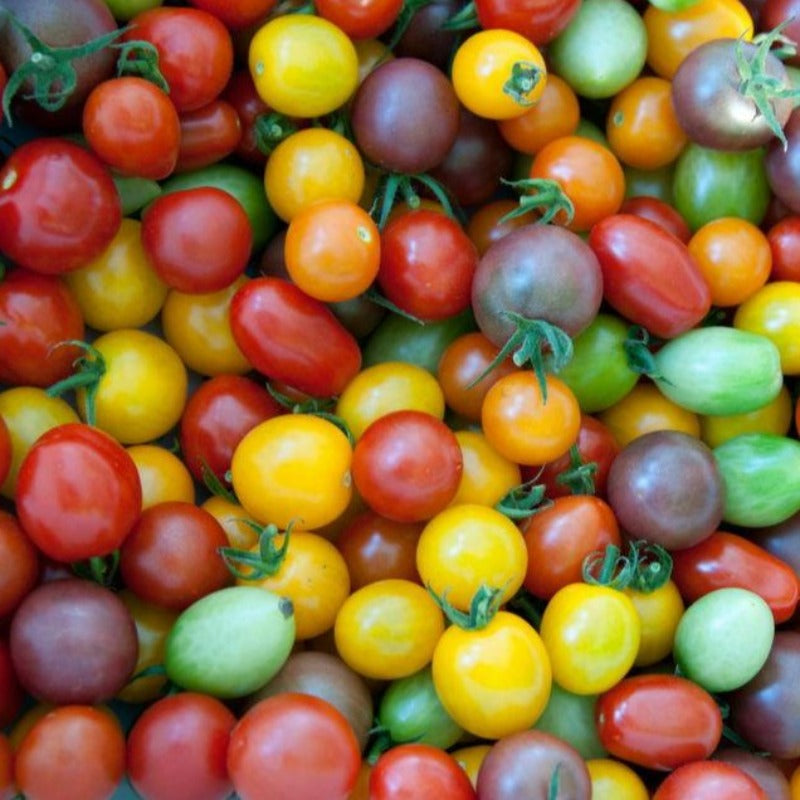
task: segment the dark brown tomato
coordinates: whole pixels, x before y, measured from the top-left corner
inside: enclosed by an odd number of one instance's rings
[[[357,144],[365,157],[379,167],[395,172],[410,173],[426,172],[442,162],[456,139],[459,123],[459,104],[452,85],[443,72],[427,62],[413,58],[397,58],[384,63],[367,76],[357,91],[352,104],[351,121]]]
[[[143,600],[177,611],[184,609],[200,598],[231,583],[232,577],[218,552],[218,548],[228,546],[228,539],[221,525],[209,512],[190,503],[178,501],[168,501],[151,506],[143,511],[139,520],[120,551],[120,572],[126,586]]]
[[[729,746],[717,750],[713,757],[714,760],[732,764],[745,772],[756,781],[765,793],[769,800],[792,800],[789,783],[785,775],[777,765],[769,759],[738,747]]]
[[[759,30],[768,31],[784,23],[782,34],[787,38],[795,43],[800,43],[800,3],[796,0],[763,0],[759,16]],[[796,52],[786,57],[786,63],[796,66],[800,66],[800,53]]]
[[[787,146],[785,150],[780,141],[776,140],[769,145],[765,161],[768,182],[771,189],[778,199],[784,203],[791,213],[800,215],[800,112],[794,110],[784,128],[784,133],[787,140]]]
[[[0,639],[0,728],[4,728],[13,722],[22,708],[25,694],[16,675],[11,658],[9,643],[4,639]]]
[[[27,595],[13,617],[10,632],[10,648],[14,668],[23,687],[38,700],[60,705],[75,704],[95,704],[111,698],[126,684],[136,664],[138,649],[138,641],[134,621],[122,601],[110,590],[89,581],[66,579],[43,584]]]
[[[722,480],[711,450],[695,437],[676,431],[656,431],[637,438],[622,449],[615,459],[610,469],[607,488],[608,501],[614,511],[621,528],[634,538],[644,538],[670,550],[690,547],[704,540],[716,530],[722,519],[724,495]]]
[[[800,579],[800,511],[781,523],[769,527],[756,530],[752,532],[751,537],[754,542],[791,567],[796,576]]]
[[[434,2],[423,6],[414,14],[410,23],[395,48],[395,54],[400,57],[417,58],[428,62],[445,71],[459,33],[443,29],[443,24],[458,11],[461,5],[457,0],[434,0]]]
[[[581,755],[568,743],[543,731],[529,730],[507,736],[494,743],[481,765],[477,780],[477,789],[479,800],[539,800],[544,797],[550,800],[590,800],[592,794],[591,781],[587,767]],[[558,788],[554,796],[549,790],[553,776],[558,771]]]

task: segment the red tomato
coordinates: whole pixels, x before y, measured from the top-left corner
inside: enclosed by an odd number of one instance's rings
[[[275,4],[275,0],[237,0],[233,2],[229,0],[189,0],[191,5],[209,12],[219,19],[228,27],[235,30],[246,27],[264,18],[272,9]]]
[[[361,351],[355,339],[344,327],[325,304],[308,296],[286,279],[264,277],[251,280],[234,294],[230,309],[231,325],[236,343],[253,366],[266,376],[315,397],[338,395],[352,378],[360,371]]]
[[[402,214],[387,225],[381,236],[381,262],[377,280],[387,298],[403,310],[426,321],[443,319],[455,315],[470,305],[472,277],[478,262],[477,249],[459,224],[444,214],[428,210],[417,210]]]
[[[692,548],[673,552],[673,572],[672,577],[685,601],[690,603],[710,592],[722,588],[735,587],[747,589],[761,596],[769,605],[778,624],[791,618],[798,604],[800,589],[797,577],[789,565],[750,540],[732,533],[718,531]]]
[[[181,131],[177,112],[169,96],[151,82],[139,77],[127,76],[104,81],[95,87],[87,99],[83,112],[82,128],[87,141],[95,153],[108,165],[122,174],[160,180],[170,175],[175,168],[181,141]]]
[[[688,679],[669,674],[647,674],[626,678],[598,698],[595,713],[597,728],[601,743],[613,756],[650,769],[671,770],[689,762],[708,758],[720,742],[722,731],[722,719],[720,711],[713,698],[703,689]]]
[[[8,270],[0,285],[0,319],[4,324],[0,326],[0,382],[14,385],[46,387],[68,376],[73,371],[73,362],[80,354],[78,348],[70,346],[55,347],[60,343],[73,339],[82,340],[84,336],[84,322],[79,305],[63,281],[56,276],[44,275],[21,268]]]
[[[384,753],[373,766],[369,779],[369,800],[404,800],[412,797],[417,800],[474,800],[477,796],[465,772],[454,758],[439,748],[424,744],[401,744]]]
[[[12,800],[17,794],[14,784],[13,765],[13,751],[8,737],[0,732],[0,800]],[[2,81],[0,81],[0,91],[2,91]]]
[[[604,548],[609,544],[621,545],[621,537],[615,516],[606,502],[596,497],[585,495],[556,498],[551,506],[544,508],[525,520],[521,527],[528,554],[528,566],[524,584],[531,593],[544,599],[550,598],[560,589],[568,584],[582,581],[582,563],[590,553]]]
[[[267,155],[258,148],[258,136],[256,128],[258,119],[264,117],[269,113],[269,109],[258,93],[249,70],[245,68],[234,72],[221,97],[233,106],[240,120],[241,132],[241,137],[235,151],[237,156],[251,164],[262,166],[266,163]]]
[[[356,3],[345,0],[317,0],[315,7],[317,14],[333,23],[342,30],[352,39],[363,39],[376,38],[394,24],[403,5],[403,0],[362,0]]]
[[[448,505],[457,492],[463,467],[462,454],[456,437],[444,422],[429,414],[419,411],[403,410],[386,414],[370,424],[359,439],[353,452],[352,475],[356,489],[367,504],[381,515],[400,522],[413,522],[429,519]]]
[[[710,800],[710,798],[723,798],[727,800],[769,800],[768,795],[750,775],[734,765],[719,761],[702,760],[687,764],[677,769],[661,784],[653,795],[652,800]]]
[[[598,259],[602,269],[605,300],[628,319],[660,337],[671,338],[697,325],[709,311],[711,301],[709,288],[684,243],[654,222],[629,214],[615,214],[601,221],[591,229],[588,242]]]
[[[486,29],[497,28],[511,30],[523,35],[537,45],[545,44],[557,36],[568,24],[580,7],[580,0],[525,0],[521,2],[513,0],[477,0],[475,4],[478,18],[482,28]]]
[[[0,619],[13,612],[20,602],[36,585],[39,574],[39,559],[37,550],[11,514],[0,510]]]
[[[203,468],[204,464],[220,481],[225,481],[225,474],[230,467],[233,452],[245,434],[259,423],[282,412],[282,408],[261,385],[245,377],[236,375],[219,375],[202,383],[189,399],[182,415],[180,426],[180,444],[184,462],[198,482],[204,480]]]
[[[345,717],[328,702],[317,697],[291,692],[285,692],[259,702],[243,715],[231,734],[227,765],[236,793],[243,800],[259,800],[263,798],[289,798],[296,800],[347,800],[356,782],[361,762],[357,739]]]
[[[130,29],[122,36],[122,41],[143,40],[150,42],[156,47],[159,57],[159,68],[169,87],[169,96],[178,113],[202,107],[216,98],[225,87],[231,75],[233,64],[233,45],[229,31],[217,17],[203,10],[191,8],[158,7],[140,13],[131,20]]]
[[[235,108],[223,99],[217,99],[206,105],[180,115],[180,145],[176,169],[182,171],[197,169],[217,162],[234,152],[240,141],[242,134],[242,126]]]
[[[9,157],[0,170],[0,251],[20,266],[48,274],[58,274],[81,267],[100,254],[112,240],[120,226],[122,217],[121,202],[110,173],[102,162],[89,151],[71,142],[56,138],[37,138],[18,147]]]
[[[142,498],[140,479],[134,462],[126,450],[111,437],[98,429],[81,423],[67,423],[47,431],[34,444],[21,464],[16,487],[16,508],[20,524],[37,547],[46,555],[56,560],[70,562],[108,554],[117,549],[133,527],[140,513]]]
[[[149,507],[143,511],[133,530],[124,542],[120,552],[120,573],[126,586],[143,600],[172,610],[182,610],[198,599],[231,583],[232,577],[218,552],[218,548],[228,546],[229,542],[223,528],[214,516],[204,509],[183,501],[166,501]]]
[[[4,728],[14,721],[23,705],[25,694],[15,673],[8,643],[5,639],[0,639],[0,728]]]
[[[0,415],[0,486],[4,483],[10,471],[12,460],[12,444],[7,425]]]
[[[230,733],[236,722],[235,716],[222,702],[212,697],[191,692],[185,692],[160,699],[146,709],[138,718],[128,734],[127,749],[127,767],[130,781],[139,794],[149,800],[224,800],[231,795],[232,785],[227,773],[226,759]]]
[[[624,201],[620,209],[620,213],[631,214],[648,219],[659,225],[685,243],[691,239],[691,231],[688,225],[679,212],[667,203],[655,197],[643,195],[629,198]]]
[[[781,220],[771,227],[767,233],[767,238],[769,242],[772,254],[772,269],[770,279],[774,281],[800,281],[800,216],[790,215]]]
[[[142,243],[155,271],[168,286],[182,292],[203,294],[219,291],[230,285],[243,273],[249,259],[252,247],[252,227],[243,206],[228,192],[212,187],[197,187],[162,195],[154,200],[143,215],[141,231]]]

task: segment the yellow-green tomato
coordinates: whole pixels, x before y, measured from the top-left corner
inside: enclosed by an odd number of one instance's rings
[[[468,732],[485,739],[495,739],[531,728],[545,708],[551,691],[552,675],[548,654],[538,633],[523,618],[501,610],[482,629],[466,630],[454,625],[450,626],[441,637],[433,653],[432,672],[435,687],[440,700],[451,717]]]
[[[501,589],[501,603],[510,599],[521,586],[527,570],[527,551],[521,531],[508,517],[491,507],[473,504],[448,507],[432,518],[426,525],[417,544],[416,559],[417,569],[423,582],[434,593],[460,611],[468,611],[473,598],[481,586]]]
[[[300,529],[316,529],[336,520],[347,508],[352,494],[351,466],[352,449],[346,435],[330,421],[308,414],[286,414],[269,419],[252,428],[239,443],[234,452],[231,465],[232,487],[244,510],[260,523],[273,523],[283,530],[293,523]]]
[[[576,694],[598,694],[609,689],[625,676],[633,665],[638,653],[641,635],[641,624],[636,608],[630,598],[622,592],[609,587],[575,583],[561,588],[550,600],[543,614],[540,632],[552,665],[554,680],[567,690]]]
[[[426,666],[430,661],[444,630],[444,618],[442,612],[425,589],[410,581],[399,579],[386,579],[366,585],[349,596],[339,610],[334,627],[335,644],[340,657],[354,670],[364,677],[385,680],[393,680],[411,675]]]

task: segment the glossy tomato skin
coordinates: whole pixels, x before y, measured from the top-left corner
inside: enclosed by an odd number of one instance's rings
[[[267,376],[313,396],[324,397],[339,394],[361,368],[361,352],[356,341],[322,302],[311,298],[285,279],[263,277],[253,279],[239,290],[232,300],[230,314],[234,338],[245,355],[257,370]]]
[[[239,144],[242,134],[242,125],[236,110],[233,105],[223,99],[217,98],[208,104],[194,110],[183,113],[180,117],[180,144],[176,167],[176,171],[180,172],[197,169],[216,163],[235,151]]]
[[[719,743],[722,733],[722,719],[720,711],[711,695],[688,679],[668,674],[646,674],[624,679],[599,697],[596,708],[596,720],[601,743],[614,756],[650,769],[671,770],[689,762],[709,757]]]
[[[221,701],[209,696],[190,692],[182,693],[162,698],[146,709],[137,719],[128,736],[127,745],[127,770],[132,784],[139,793],[150,800],[223,800],[231,794],[232,785],[227,773],[226,758],[230,733],[236,722],[234,715]]]
[[[424,744],[404,744],[393,748],[381,756],[373,767],[369,780],[369,797],[373,800],[399,800],[412,796],[417,800],[438,800],[446,796],[450,800],[474,800],[477,796],[466,773],[450,755],[439,748]]]
[[[141,507],[141,484],[134,462],[122,446],[100,430],[80,423],[67,423],[53,428],[38,439],[23,461],[18,476],[15,496],[17,512],[22,527],[37,547],[46,555],[57,560],[69,562],[107,554],[119,547],[137,520]]]
[[[711,302],[710,291],[685,244],[654,222],[631,214],[615,214],[594,226],[589,236],[589,243],[602,267],[604,297],[617,311],[631,321],[641,325],[657,337],[670,338],[697,325],[709,311]]]
[[[4,511],[0,511],[0,620],[10,615],[24,598],[35,587],[39,574],[39,556],[38,552],[13,515]]]
[[[730,587],[749,589],[762,597],[772,609],[776,624],[785,622],[792,617],[797,606],[800,587],[797,577],[790,566],[752,541],[736,534],[718,531],[700,543],[688,549],[674,552],[672,577],[686,602],[690,603],[714,590]]]
[[[641,195],[626,198],[620,209],[620,213],[631,214],[649,219],[667,230],[683,242],[688,243],[691,237],[691,232],[686,222],[677,210],[672,206],[656,197],[645,195]]]
[[[121,224],[122,212],[120,199],[109,172],[98,158],[80,146],[64,140],[52,138],[37,138],[17,148],[0,169],[0,251],[20,266],[47,274],[59,274],[82,266],[101,253],[111,241]]]
[[[0,326],[0,382],[15,385],[46,387],[72,373],[72,363],[79,354],[78,349],[70,346],[55,346],[68,340],[81,340],[84,335],[84,324],[79,305],[66,285],[57,276],[43,275],[20,267],[8,271],[0,284],[0,319],[4,324]]]
[[[347,800],[355,784],[361,762],[358,742],[346,718],[327,701],[308,695],[288,692],[261,701],[250,709],[239,721],[232,732],[227,759],[228,770],[238,796],[245,800],[256,800],[263,797],[290,797],[294,800]]]
[[[482,28],[499,28],[512,30],[523,35],[537,45],[547,43],[560,33],[569,23],[581,4],[575,0],[527,0],[523,3],[517,3],[506,0],[480,0],[476,4],[478,19]]]
[[[727,800],[768,800],[768,796],[761,786],[741,768],[724,762],[700,760],[683,766],[675,770],[658,788],[653,796],[652,800],[704,800],[711,797],[723,797]]]

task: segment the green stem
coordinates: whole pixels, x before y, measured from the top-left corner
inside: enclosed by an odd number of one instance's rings
[[[238,504],[238,500],[232,490],[228,488],[210,468],[205,460],[202,460],[200,467],[203,483],[212,495],[222,498],[231,503]]]
[[[538,479],[534,478],[513,488],[495,505],[495,509],[499,511],[511,519],[517,521],[527,519],[541,509],[541,504],[545,497],[545,485],[536,483]]]
[[[591,585],[604,586],[620,590],[626,588],[633,578],[636,568],[635,560],[623,555],[618,545],[608,544],[605,549],[589,554],[584,560],[582,567],[583,580]]]
[[[425,321],[398,307],[382,294],[372,285],[364,294],[366,298],[375,304],[392,312],[404,318],[421,326],[425,326]]]
[[[584,463],[577,445],[573,444],[569,449],[570,461],[570,466],[556,477],[556,483],[567,487],[573,495],[594,495],[596,491],[594,479],[598,466],[596,462],[588,462]]]
[[[652,342],[649,332],[641,326],[632,326],[628,331],[627,337],[623,344],[629,368],[634,372],[641,374],[656,380],[663,380],[659,373],[655,358],[650,349]]]
[[[431,191],[442,206],[445,213],[457,221],[464,217],[463,213],[451,199],[443,186],[433,178],[425,173],[408,174],[388,172],[382,175],[379,181],[370,212],[378,227],[382,230],[386,224],[399,193],[412,211],[420,206],[420,198],[413,186],[414,182],[419,183]]]
[[[159,68],[159,54],[157,48],[150,42],[142,40],[135,40],[113,45],[119,52],[117,62],[117,76],[133,75],[147,80],[155,85],[167,94],[171,93],[169,85]]]
[[[466,5],[444,22],[440,27],[441,30],[450,31],[465,31],[472,30],[480,26],[479,20],[474,0],[470,0]]]
[[[96,397],[100,381],[106,371],[105,361],[101,353],[89,344],[80,340],[67,340],[59,343],[54,347],[65,346],[75,346],[81,348],[86,354],[76,359],[73,363],[76,371],[70,376],[50,386],[46,391],[49,397],[57,397],[69,391],[83,389],[85,393],[85,422],[92,426],[96,426]]]
[[[77,562],[72,565],[73,570],[78,576],[106,587],[110,586],[113,582],[117,572],[119,564],[120,556],[119,550],[116,550],[106,556],[94,556],[83,562]]]
[[[671,577],[673,564],[672,557],[666,549],[657,544],[643,540],[629,543],[632,560],[636,563],[636,568],[629,584],[630,588],[642,593],[650,593],[662,587]]]
[[[387,50],[393,50],[407,30],[411,22],[418,11],[430,4],[434,0],[404,0],[403,4],[395,22],[390,39],[387,43]]]
[[[298,126],[286,116],[277,112],[272,112],[258,115],[253,127],[256,144],[260,152],[268,156],[280,143],[298,130]]]
[[[496,613],[502,601],[503,589],[490,587],[483,583],[471,600],[469,612],[464,612],[454,607],[447,599],[447,591],[440,596],[436,594],[429,584],[427,587],[428,591],[451,623],[465,630],[479,630],[487,626]]]
[[[258,552],[230,547],[220,547],[218,551],[229,570],[238,579],[255,581],[274,575],[279,571],[285,559],[288,550],[293,523],[290,523],[283,534],[284,538],[280,547],[276,547],[275,538],[281,534],[280,529],[272,523],[262,526],[249,520],[241,521],[259,533]]]
[[[538,64],[528,61],[520,61],[513,64],[511,74],[501,90],[518,105],[527,108],[535,105],[535,101],[530,98],[545,76],[545,72]]]
[[[519,200],[519,206],[506,214],[497,221],[501,224],[510,220],[535,211],[541,212],[537,224],[547,224],[554,220],[559,213],[563,214],[563,224],[569,224],[574,217],[574,205],[559,183],[555,180],[539,178],[528,178],[515,181],[509,181],[502,178],[502,183],[521,193]]]

